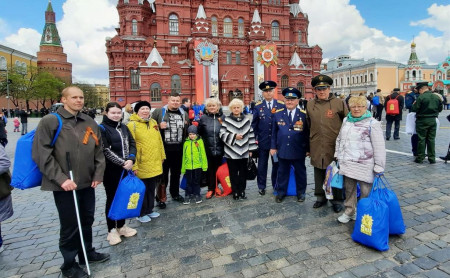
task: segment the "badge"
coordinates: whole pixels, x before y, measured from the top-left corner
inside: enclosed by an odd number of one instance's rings
[[[328,118],[334,118],[334,114],[332,109],[329,109],[326,111],[326,115],[324,115]]]
[[[302,119],[300,119],[296,122],[295,122],[294,126],[294,130],[297,131],[303,131],[303,123]]]
[[[276,108],[274,108],[276,107],[272,108],[271,112],[273,115],[276,111]]]

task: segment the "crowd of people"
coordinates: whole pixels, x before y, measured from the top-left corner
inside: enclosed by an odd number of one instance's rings
[[[216,191],[216,172],[225,160],[228,165],[233,200],[247,200],[246,190],[248,163],[253,156],[259,156],[257,179],[258,193],[262,196],[266,194],[269,157],[272,164],[271,183],[277,204],[282,203],[287,193],[291,168],[294,172],[297,202],[304,202],[306,197],[306,158],[309,157],[314,170],[314,189],[315,201],[312,208],[318,209],[330,202],[334,213],[343,213],[336,219],[343,224],[356,219],[357,187],[359,183],[362,198],[368,197],[375,174],[384,172],[386,162],[385,139],[389,141],[391,125],[395,124],[393,139],[399,139],[398,123],[401,119],[390,113],[397,107],[389,100],[397,100],[401,114],[403,100],[396,89],[388,97],[381,99],[381,91],[369,100],[364,96],[352,96],[346,101],[331,94],[332,79],[325,75],[317,75],[311,82],[315,95],[307,104],[300,104],[302,92],[290,86],[282,90],[284,101],[274,99],[275,81],[265,81],[260,84],[263,100],[253,105],[250,116],[244,114],[245,105],[238,97],[229,102],[230,115],[224,116],[219,98],[207,98],[200,112],[196,103],[191,107],[190,99],[181,99],[179,94],[171,92],[166,105],[153,111],[149,102],[140,100],[133,107],[112,102],[107,105],[100,125],[82,111],[84,106],[83,91],[74,86],[63,89],[61,101],[65,105],[56,111],[62,117],[63,127],[54,147],[50,143],[58,123],[55,115],[47,115],[40,122],[36,130],[32,155],[43,174],[41,190],[52,191],[60,220],[60,236],[59,247],[64,260],[61,270],[65,277],[88,277],[80,265],[90,262],[102,262],[109,259],[109,254],[97,253],[92,244],[92,225],[94,221],[95,201],[94,189],[103,182],[106,194],[105,213],[108,233],[107,238],[110,245],[120,244],[122,237],[134,237],[138,231],[126,225],[125,220],[112,220],[107,217],[121,179],[131,171],[146,185],[142,208],[137,220],[144,224],[159,216],[167,201],[167,187],[172,200],[186,205],[203,202],[200,190],[203,180],[207,188],[205,199],[211,199]],[[435,119],[442,108],[442,101],[419,83],[416,87],[418,94],[409,109],[416,112],[417,137],[416,162],[422,163],[426,147],[430,163],[435,163],[434,140],[436,129]],[[0,211],[0,222],[11,216],[12,208],[9,187],[4,186],[1,179],[9,166],[4,147],[0,146],[0,188]],[[333,200],[328,200],[323,188],[327,167],[333,160],[339,163],[339,173],[344,176],[344,189],[333,188]],[[83,237],[87,253],[87,259],[82,254],[75,211],[72,190],[77,192]],[[380,121],[370,110],[382,115],[378,108],[372,108],[373,99],[379,95],[376,107],[383,103],[388,118],[384,137]],[[181,173],[187,181],[183,198],[180,193]],[[76,171],[70,176],[67,159]],[[155,211],[155,202],[160,212]],[[2,245],[0,229],[0,251]]]

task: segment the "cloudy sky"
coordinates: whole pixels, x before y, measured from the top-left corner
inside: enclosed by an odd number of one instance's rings
[[[373,0],[300,0],[302,11],[307,13],[310,21],[309,30],[309,42],[311,46],[317,44],[322,47],[324,60],[344,54],[348,54],[355,58],[379,58],[406,63],[410,53],[410,45],[413,38],[417,45],[417,52],[419,59],[429,64],[436,64],[444,60],[450,53],[450,0]],[[56,14],[57,27],[68,59],[73,65],[74,82],[84,82],[108,84],[107,59],[105,52],[105,38],[116,35],[114,28],[118,26],[118,14],[115,6],[118,0],[52,0],[52,5]],[[41,35],[45,22],[44,13],[49,0],[0,0],[0,44],[8,46],[33,55],[38,51]]]

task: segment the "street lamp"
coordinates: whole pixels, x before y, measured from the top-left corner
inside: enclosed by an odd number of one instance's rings
[[[8,74],[8,71],[7,66],[5,69],[1,69],[6,71],[6,82],[7,94],[6,98],[7,102],[7,112],[8,118],[11,118],[9,106],[9,86],[10,82]]]

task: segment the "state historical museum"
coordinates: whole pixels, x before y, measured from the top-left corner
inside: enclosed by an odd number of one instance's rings
[[[239,97],[247,104],[253,100],[259,100],[262,95],[257,85],[264,80],[272,80],[278,82],[277,95],[280,99],[282,89],[289,86],[298,88],[307,99],[313,96],[309,80],[319,72],[322,59],[322,49],[316,45],[312,47],[308,45],[308,16],[302,10],[299,2],[280,0],[259,1],[245,0],[207,0],[203,1],[159,0],[119,0],[117,6],[120,20],[116,36],[106,39],[106,52],[108,57],[111,100],[124,104],[144,100],[150,101],[153,107],[159,107],[165,104],[169,93],[174,91],[199,103],[209,96],[218,96],[225,106],[232,98]]]

